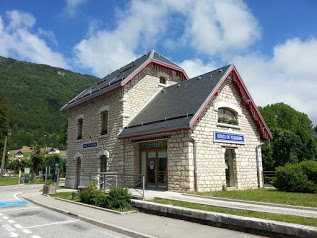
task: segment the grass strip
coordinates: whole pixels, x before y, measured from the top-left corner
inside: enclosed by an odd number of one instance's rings
[[[191,194],[193,194],[205,196],[216,197],[243,200],[272,203],[297,206],[312,207],[317,207],[317,194],[299,193],[282,192],[274,189],[252,189],[248,190],[238,190],[228,191],[206,192],[196,192]]]
[[[211,212],[215,212],[219,213],[230,214],[240,216],[257,218],[269,220],[299,224],[317,227],[317,218],[310,218],[297,216],[268,213],[254,211],[234,209],[227,208],[217,207],[206,205],[197,204],[185,202],[160,199],[154,199],[153,202],[157,203],[170,205],[200,210]]]
[[[7,186],[14,185],[18,185],[18,177],[8,176],[10,177],[4,177],[0,178],[0,186]],[[30,184],[44,184],[44,181],[41,179],[37,179],[34,181],[30,181]]]

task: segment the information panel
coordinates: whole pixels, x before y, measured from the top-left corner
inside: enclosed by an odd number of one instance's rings
[[[245,142],[245,136],[242,134],[228,132],[218,131],[214,131],[214,142],[230,143],[239,144],[244,144]]]

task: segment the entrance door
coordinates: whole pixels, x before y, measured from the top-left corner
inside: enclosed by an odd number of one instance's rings
[[[233,154],[233,150],[231,149],[226,149],[225,154],[226,173],[226,186],[229,187],[234,187],[235,185],[234,171]]]
[[[141,166],[143,167],[145,163],[146,165],[146,186],[151,188],[167,188],[167,153],[165,149],[164,151],[158,150],[150,150],[152,151],[147,151],[143,153],[147,156],[142,158],[146,159],[146,163],[142,162]],[[143,170],[145,169],[141,168],[142,172],[145,171]]]

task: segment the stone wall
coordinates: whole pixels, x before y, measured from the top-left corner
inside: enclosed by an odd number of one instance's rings
[[[86,103],[68,110],[68,140],[66,186],[73,188],[77,171],[76,166],[76,161],[74,161],[74,156],[78,153],[82,154],[83,158],[81,162],[81,181],[80,185],[85,186],[89,184],[90,174],[99,172],[100,164],[100,160],[97,155],[103,148],[110,152],[110,157],[108,160],[108,167],[110,172],[119,172],[123,173],[124,168],[123,153],[123,142],[117,139],[117,135],[122,127],[122,103],[120,99],[122,98],[122,92],[120,89],[98,98],[90,101]],[[105,135],[100,135],[100,108],[105,108],[105,107],[109,109],[108,120],[108,133]],[[83,117],[83,136],[81,140],[77,140],[77,117]],[[98,143],[98,148],[89,148],[83,149],[83,143],[95,142],[96,140]]]
[[[197,145],[197,151],[198,191],[208,191],[221,190],[226,181],[224,156],[226,148],[235,150],[234,151],[235,187],[239,189],[256,188],[258,187],[256,156],[256,146],[260,144],[260,135],[257,131],[256,126],[249,112],[245,107],[241,106],[241,99],[238,93],[230,81],[226,81],[219,91],[219,93],[208,106],[198,122],[194,127],[192,137],[195,138]],[[238,116],[239,126],[218,123],[217,105],[225,105],[229,106],[233,105],[232,107],[241,112]],[[215,143],[213,136],[214,130],[217,130],[230,132],[244,134],[246,139],[245,144]],[[260,171],[262,171],[261,151],[259,149]]]

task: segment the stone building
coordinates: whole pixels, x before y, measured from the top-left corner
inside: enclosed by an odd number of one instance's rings
[[[152,51],[108,75],[81,93],[62,108],[68,115],[68,141],[66,187],[74,188],[88,185],[92,174],[103,172],[117,172],[121,174],[145,174],[145,186],[149,188],[183,192],[188,191],[206,191],[221,190],[224,186],[239,189],[244,189],[262,187],[262,170],[261,143],[272,138],[271,134],[234,65],[229,65],[190,79],[182,68],[156,52]]]

